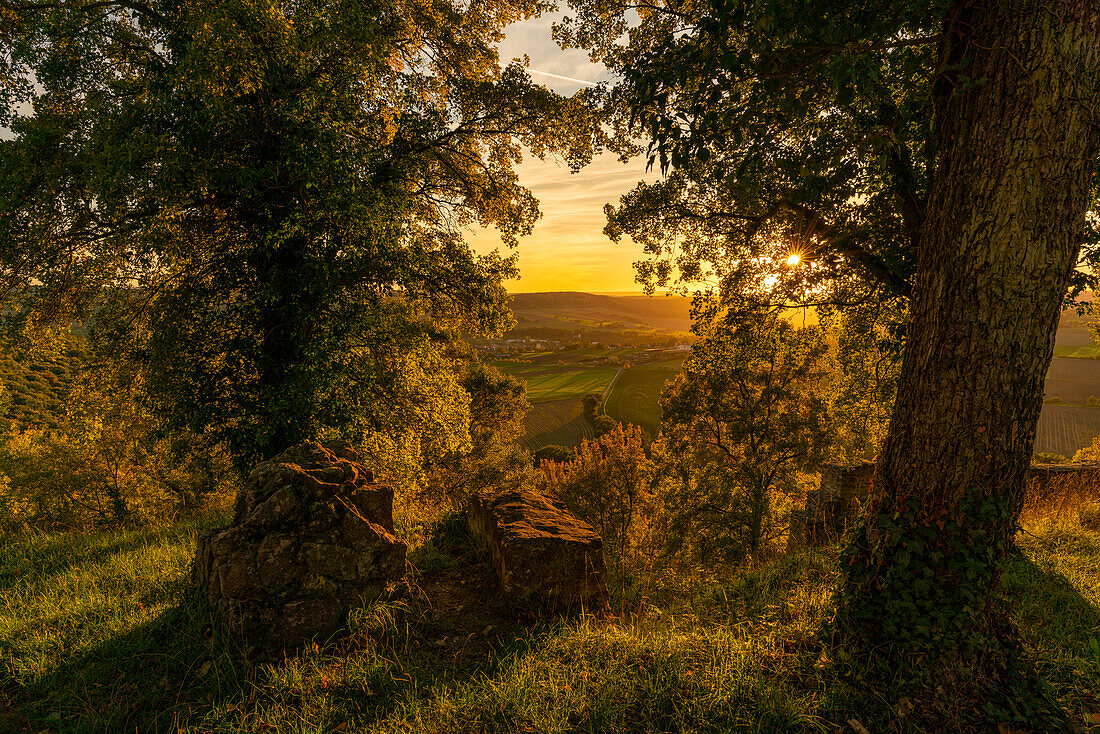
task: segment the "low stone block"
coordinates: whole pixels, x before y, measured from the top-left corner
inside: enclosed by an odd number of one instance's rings
[[[255,467],[238,496],[231,525],[202,533],[198,539],[192,581],[203,591],[216,615],[241,639],[245,649],[262,657],[329,637],[341,629],[350,610],[381,595],[387,583],[401,578],[406,572],[406,545],[395,538],[392,516],[393,489],[374,482],[373,473],[358,463],[358,456],[347,446],[302,443]]]
[[[513,490],[498,494],[482,493],[470,499],[467,515],[470,531],[488,550],[503,593],[509,599],[553,612],[585,610],[600,613],[606,608],[608,599],[601,538],[591,525],[576,518],[559,502],[530,490]]]

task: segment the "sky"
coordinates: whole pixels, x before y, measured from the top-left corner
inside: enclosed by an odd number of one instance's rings
[[[531,235],[522,239],[516,250],[521,277],[505,284],[509,292],[580,291],[601,293],[642,291],[634,279],[633,262],[641,257],[641,249],[626,237],[615,245],[602,232],[606,219],[603,208],[606,203],[615,203],[641,179],[653,180],[653,174],[646,174],[642,158],[623,165],[611,153],[597,157],[590,165],[573,175],[562,161],[540,160],[529,155],[518,168],[520,180],[539,199],[542,216]],[[499,50],[502,63],[528,55],[531,78],[566,96],[582,88],[582,81],[594,83],[610,78],[606,68],[589,60],[586,51],[561,49],[551,38],[551,25],[563,15],[556,13],[510,25]],[[506,251],[496,231],[477,228],[467,232],[467,239],[477,252]],[[9,132],[0,127],[0,139]]]
[[[563,162],[529,157],[518,167],[520,182],[538,198],[542,215],[531,235],[521,240],[517,250],[521,278],[505,283],[510,292],[572,291],[597,292],[641,292],[634,280],[633,262],[641,258],[641,249],[627,238],[613,244],[602,232],[607,219],[602,209],[606,203],[615,203],[641,179],[653,180],[653,174],[646,174],[644,160],[638,158],[624,165],[613,155],[605,154],[574,175]],[[528,55],[531,78],[566,96],[579,90],[583,85],[570,79],[597,82],[609,79],[605,68],[590,61],[585,51],[560,49],[551,37],[551,24],[561,16],[553,15],[510,25],[499,50],[502,63]],[[468,240],[479,254],[505,248],[494,230],[470,230]]]

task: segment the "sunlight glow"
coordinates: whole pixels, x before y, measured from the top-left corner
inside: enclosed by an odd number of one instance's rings
[[[799,263],[801,258],[799,253],[793,253],[786,259],[786,264],[790,267],[796,267]]]

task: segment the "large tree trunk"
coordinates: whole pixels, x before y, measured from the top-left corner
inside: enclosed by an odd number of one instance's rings
[[[980,729],[999,716],[976,708],[995,699],[1029,717],[1040,715],[1020,701],[1013,630],[996,598],[1000,562],[1011,551],[1067,277],[1076,263],[1100,148],[1097,92],[1100,88],[1100,2],[1094,0],[957,1],[946,22],[941,75],[935,86],[938,156],[928,204],[897,401],[875,476],[873,498],[866,522],[844,554],[837,626],[841,651],[858,656],[858,666],[910,681],[928,692],[933,709]]]

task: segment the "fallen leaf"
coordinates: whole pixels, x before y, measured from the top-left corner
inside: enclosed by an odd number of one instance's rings
[[[868,730],[864,726],[861,722],[855,719],[849,719],[848,722],[849,725],[856,734],[870,734]]]

